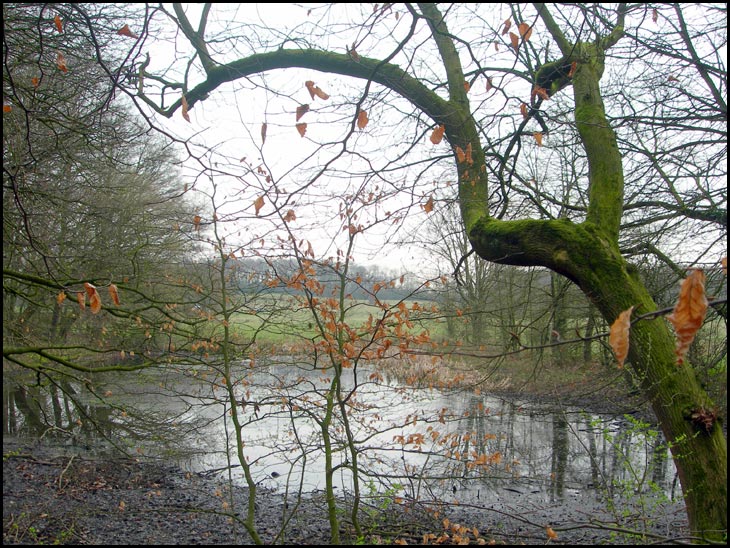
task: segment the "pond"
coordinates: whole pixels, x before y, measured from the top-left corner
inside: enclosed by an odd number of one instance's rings
[[[579,409],[504,398],[463,389],[415,387],[393,379],[374,369],[361,368],[356,375],[346,370],[342,390],[347,398],[348,422],[335,413],[330,428],[336,487],[340,492],[352,491],[351,452],[346,449],[346,431],[355,439],[363,492],[385,492],[410,499],[489,503],[516,497],[542,503],[612,496],[665,495],[671,499],[681,498],[676,472],[661,435],[630,417],[587,413]],[[106,376],[93,383],[68,383],[43,390],[37,387],[14,388],[4,383],[4,434],[49,436],[59,432],[71,444],[92,445],[96,448],[122,447],[132,453],[170,459],[189,471],[216,473],[243,483],[243,474],[235,456],[234,430],[220,377],[192,367],[147,374],[130,384],[129,374],[116,379]],[[245,454],[255,480],[269,489],[291,492],[314,492],[325,488],[322,428],[325,396],[332,380],[327,371],[309,370],[285,362],[254,368],[242,364],[234,377],[240,380],[235,388]]]

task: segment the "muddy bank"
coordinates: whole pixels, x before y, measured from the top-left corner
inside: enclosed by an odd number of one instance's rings
[[[237,486],[231,494],[221,481],[189,473],[161,463],[143,462],[127,458],[101,459],[76,451],[72,454],[64,447],[4,438],[3,447],[3,544],[218,544],[251,543],[251,536],[230,516],[244,514],[249,492]],[[624,503],[619,510],[627,517],[619,526],[599,502],[593,507],[571,504],[570,499],[558,504],[537,505],[521,498],[520,494],[505,492],[504,500],[488,507],[456,505],[425,508],[419,505],[391,504],[383,512],[373,507],[365,507],[362,515],[368,543],[389,542],[400,539],[412,544],[424,541],[451,543],[458,537],[476,542],[519,544],[542,544],[548,540],[547,526],[557,535],[550,544],[590,544],[631,542],[625,534],[629,529],[646,533],[645,540],[664,542],[686,536],[686,520],[682,506],[677,503],[641,508],[636,501]],[[287,544],[330,544],[330,536],[324,501],[320,493],[298,501],[270,492],[260,491],[256,501],[256,527],[264,542]],[[343,517],[342,540],[350,544],[357,541],[347,520]]]

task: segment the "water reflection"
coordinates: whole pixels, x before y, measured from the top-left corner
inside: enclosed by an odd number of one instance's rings
[[[653,486],[672,496],[676,473],[661,436],[648,433],[627,418],[588,414],[576,409],[554,409],[528,401],[512,401],[458,390],[417,389],[379,378],[372,382],[372,371],[362,371],[356,388],[351,378],[344,390],[353,390],[347,404],[354,419],[349,426],[359,446],[358,461],[364,480],[376,489],[395,489],[405,496],[421,499],[497,501],[507,493],[547,502],[594,493],[624,495],[627,490],[634,492],[652,491]],[[168,372],[129,384],[129,373],[115,383],[105,378],[105,385],[65,382],[64,386],[3,386],[3,435],[48,436],[61,432],[69,442],[177,458],[184,467],[197,471],[227,468],[229,461],[226,455],[227,440],[232,440],[232,424],[224,420],[230,409],[222,400],[223,388],[212,379],[202,382],[189,376]],[[241,370],[237,396],[244,420],[245,451],[258,482],[272,488],[312,491],[324,488],[324,468],[319,420],[324,392],[331,379],[322,371],[308,371],[287,365],[274,365],[255,371]],[[332,426],[338,489],[350,491],[352,484],[342,422]]]

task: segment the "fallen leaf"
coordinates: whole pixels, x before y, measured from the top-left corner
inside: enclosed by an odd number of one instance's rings
[[[557,533],[550,527],[548,527],[550,526],[546,527],[546,532],[548,539],[553,540],[557,539],[558,537]]]

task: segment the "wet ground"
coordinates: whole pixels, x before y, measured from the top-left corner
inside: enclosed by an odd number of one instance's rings
[[[46,443],[3,439],[3,544],[251,544],[252,538],[234,517],[244,515],[249,491],[238,486],[231,494],[222,482],[161,464],[126,458],[103,459]],[[535,505],[519,494],[505,491],[504,500],[486,507],[478,505],[452,505],[427,508],[406,502],[385,506],[384,511],[366,506],[362,514],[367,543],[392,543],[399,540],[409,543],[452,544],[460,540],[483,544],[602,544],[669,543],[686,537],[686,519],[682,505],[677,503],[641,508],[642,497],[620,503],[616,510],[623,518],[619,524],[603,504],[587,505],[584,500],[577,504],[568,499],[558,504]],[[317,493],[299,501],[271,492],[257,492],[255,528],[265,543],[321,545],[332,544],[323,496]],[[342,515],[341,542],[353,544],[357,540],[347,517]],[[630,531],[643,534],[639,537],[626,536]]]

